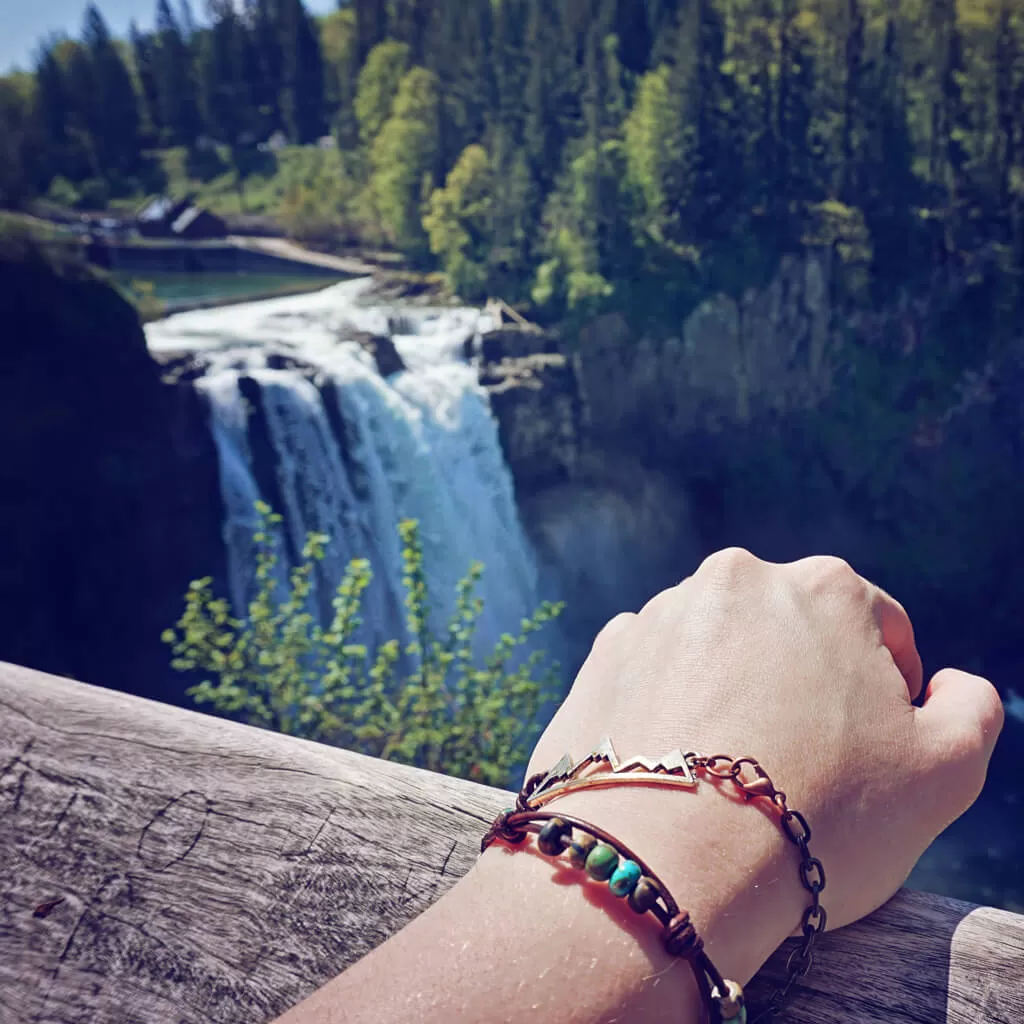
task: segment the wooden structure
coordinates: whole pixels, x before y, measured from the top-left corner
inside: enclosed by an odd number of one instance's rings
[[[475,861],[481,832],[509,795],[482,786],[398,766],[22,669],[0,665],[0,1016],[3,1024],[142,1024],[268,1021],[360,957],[440,896]],[[825,937],[807,988],[800,988],[786,1019],[794,1024],[1010,1024],[1024,1022],[1024,917],[905,890],[870,919]],[[785,948],[762,971],[762,981],[781,976]]]

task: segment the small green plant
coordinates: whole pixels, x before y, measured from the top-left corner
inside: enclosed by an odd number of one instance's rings
[[[429,624],[428,591],[417,524],[413,519],[400,522],[408,638],[385,641],[373,653],[356,641],[362,598],[373,577],[368,560],[352,560],[333,598],[333,619],[325,630],[309,609],[316,564],[324,558],[327,536],[311,533],[280,597],[275,534],[282,517],[258,502],[256,592],[244,622],[232,616],[228,601],[214,596],[211,577],[190,584],[182,619],[162,637],[172,648],[174,669],[216,676],[188,690],[194,700],[255,725],[494,785],[510,785],[512,773],[524,765],[538,731],[541,708],[556,696],[557,664],[547,664],[546,653],[535,651],[516,661],[517,648],[561,613],[563,605],[544,601],[516,634],[504,634],[481,664],[473,657],[472,640],[484,603],[474,592],[484,567],[475,562],[458,585],[455,609],[442,636],[433,636]]]

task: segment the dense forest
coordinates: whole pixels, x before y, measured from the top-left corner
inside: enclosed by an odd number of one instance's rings
[[[806,244],[829,243],[844,257],[852,286],[879,302],[913,278],[984,257],[1002,268],[1011,283],[1024,260],[1024,13],[1009,0],[427,0],[355,0],[322,19],[313,18],[298,0],[210,0],[199,28],[186,2],[177,11],[159,0],[153,30],[115,41],[95,5],[87,9],[80,39],[49,39],[40,45],[33,70],[0,78],[0,205],[19,207],[40,196],[72,195],[83,206],[157,191],[152,153],[179,146],[195,161],[216,142],[243,179],[260,142],[281,131],[293,145],[315,143],[330,133],[340,155],[334,173],[288,195],[289,203],[367,243],[391,245],[421,266],[438,265],[467,299],[496,293],[560,316],[591,313],[608,305],[674,315],[708,285],[735,291],[775,264],[780,253]]]

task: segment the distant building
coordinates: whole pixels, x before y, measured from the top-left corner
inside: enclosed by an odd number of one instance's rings
[[[136,228],[142,237],[191,240],[221,238],[227,235],[227,226],[224,220],[211,212],[194,205],[190,199],[175,200],[165,196],[154,199],[143,208],[136,217]]]
[[[280,130],[276,130],[265,142],[261,143],[257,147],[259,151],[276,153],[288,146],[288,137]]]

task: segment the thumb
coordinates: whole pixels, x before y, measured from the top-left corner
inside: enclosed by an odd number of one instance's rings
[[[989,760],[1003,725],[1004,711],[998,692],[987,679],[952,668],[945,668],[936,673],[928,684],[923,705],[915,713],[930,760],[943,777],[942,784],[951,801],[955,800],[960,806],[954,810],[954,816],[959,815],[976,799],[984,783]]]

